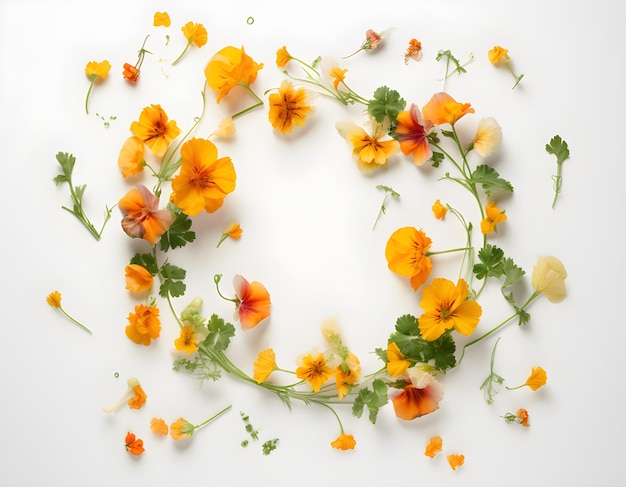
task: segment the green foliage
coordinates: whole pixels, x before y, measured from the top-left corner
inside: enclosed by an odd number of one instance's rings
[[[466,73],[465,65],[466,66],[474,60],[473,54],[468,55],[468,60],[463,64],[454,56],[450,50],[441,50],[437,52],[436,61],[440,61],[445,58],[446,60],[446,71],[445,75],[444,80],[456,73]],[[454,65],[454,69],[450,70],[450,64]]]
[[[444,154],[436,151],[433,151],[432,155],[430,160],[433,167],[437,168],[443,161],[445,157]]]
[[[212,348],[215,351],[223,351],[227,349],[231,339],[235,334],[235,327],[231,324],[226,322],[216,314],[213,314],[208,321],[207,326],[209,333],[203,343],[204,346]]]
[[[268,455],[277,448],[277,447],[279,440],[278,438],[274,438],[263,443],[262,448],[263,453],[264,455]]]
[[[494,401],[495,396],[498,392],[495,386],[497,384],[501,385],[504,381],[504,378],[497,374],[493,370],[494,366],[495,354],[497,346],[500,340],[500,337],[496,342],[492,351],[490,362],[490,373],[479,388],[483,391],[485,400],[487,404],[492,405]]]
[[[372,228],[373,231],[375,227],[382,214],[386,214],[386,203],[389,196],[397,199],[401,195],[391,188],[391,187],[383,185],[377,185],[376,188],[384,191],[385,195],[376,219]]]
[[[391,133],[396,126],[399,113],[403,111],[406,106],[406,102],[397,91],[391,89],[386,86],[381,86],[374,91],[373,98],[368,103],[368,113],[379,123],[383,123],[386,116],[389,120],[390,124],[389,130]]]
[[[377,379],[372,382],[372,389],[364,388],[360,389],[358,394],[354,401],[352,411],[353,415],[359,418],[362,416],[365,406],[367,406],[369,413],[369,419],[372,424],[376,423],[377,416],[380,409],[388,403],[388,388],[384,381]]]
[[[480,184],[488,197],[492,194],[499,190],[501,190],[512,193],[513,191],[513,187],[510,182],[500,177],[499,173],[492,167],[483,164],[476,167],[471,177],[470,181],[476,184]]]
[[[562,181],[562,163],[569,158],[570,154],[567,142],[564,141],[559,135],[555,135],[546,146],[545,148],[548,153],[555,155],[557,164],[557,174],[552,177],[554,184],[554,190],[555,194],[552,206],[553,209],[561,189]]]
[[[185,371],[201,381],[201,383],[207,380],[216,381],[221,378],[221,372],[218,366],[212,362],[201,359],[198,355],[192,358],[194,359],[180,358],[176,359],[173,364],[173,370],[177,372],[180,371]]]
[[[186,276],[186,271],[179,267],[166,262],[161,266],[160,273],[162,280],[159,292],[160,296],[167,297],[168,294],[173,297],[179,297],[185,294],[186,286],[183,280]]]
[[[473,271],[478,279],[484,279],[492,277],[499,278],[504,276],[504,280],[501,286],[501,291],[509,303],[516,307],[512,293],[506,294],[505,289],[522,279],[525,274],[524,270],[515,264],[513,260],[504,256],[504,252],[499,248],[491,244],[486,244],[478,253],[478,257],[481,262],[474,265]]]
[[[180,247],[184,247],[186,244],[194,241],[196,236],[195,232],[190,230],[192,223],[191,217],[183,213],[181,209],[169,202],[166,208],[173,213],[174,217],[169,229],[163,235],[159,243],[161,251],[167,252],[170,248],[174,249]]]
[[[142,253],[137,253],[130,259],[130,264],[140,265],[147,269],[153,276],[157,275],[159,270],[158,265],[155,258],[152,254]]]

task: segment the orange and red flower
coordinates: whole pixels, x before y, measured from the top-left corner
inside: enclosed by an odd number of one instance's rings
[[[145,449],[143,446],[143,440],[136,437],[134,433],[128,432],[125,438],[125,447],[128,452],[134,456],[138,456],[144,453]]]
[[[396,119],[398,123],[396,128],[397,140],[399,141],[401,151],[406,155],[412,154],[414,163],[419,166],[421,165],[432,157],[432,150],[429,144],[428,137],[433,128],[433,123],[429,120],[425,120],[418,108],[415,104],[412,104],[409,110],[401,112]]]
[[[406,384],[403,389],[397,392],[391,392],[390,395],[393,405],[394,411],[397,417],[404,420],[412,420],[433,412],[439,408],[439,402],[443,399],[444,391],[443,385],[437,381],[432,375],[416,367],[413,367],[408,370],[408,377],[405,382]]]
[[[119,201],[118,205],[123,213],[122,227],[126,234],[134,238],[143,238],[153,246],[169,228],[172,221],[172,213],[168,210],[158,208],[159,202],[159,198],[151,193],[144,185],[137,185],[137,188],[131,190]]]
[[[236,296],[234,300],[236,305],[235,320],[239,321],[243,330],[252,329],[265,319],[270,316],[270,310],[271,306],[270,295],[263,284],[256,281],[250,282],[240,275],[236,275],[233,280],[233,284]]]

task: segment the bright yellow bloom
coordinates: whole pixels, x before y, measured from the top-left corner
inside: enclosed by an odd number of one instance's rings
[[[531,282],[536,293],[543,293],[551,303],[559,303],[566,297],[566,291],[565,280],[567,277],[567,272],[562,262],[557,258],[553,256],[538,257],[537,263],[533,270]]]
[[[205,69],[205,75],[208,86],[218,93],[217,104],[237,85],[245,85],[249,87],[256,80],[258,71],[263,68],[263,64],[258,64],[249,56],[245,52],[244,48],[236,48],[232,46],[227,46],[216,53],[209,61]]]
[[[103,80],[108,76],[108,74],[111,68],[111,63],[107,60],[99,62],[93,61],[88,62],[85,68],[85,72],[90,81],[94,81],[97,77]]]
[[[545,370],[541,367],[532,368],[531,373],[525,383],[533,392],[537,390],[546,384],[547,380],[547,374]]]
[[[480,224],[482,233],[485,234],[491,233],[496,231],[496,225],[507,220],[507,215],[497,207],[495,203],[489,203],[485,208],[486,217],[482,220]]]
[[[168,12],[155,12],[154,14],[154,18],[153,25],[156,27],[160,26],[169,27],[171,24],[170,16],[169,16]]]
[[[174,120],[169,121],[167,115],[160,105],[153,104],[149,107],[145,107],[139,116],[139,120],[131,123],[130,129],[132,133],[144,142],[157,157],[163,156],[167,150],[172,140],[176,138],[180,133],[180,129]]]
[[[326,383],[333,374],[333,369],[327,365],[326,359],[323,353],[318,353],[314,358],[312,353],[307,355],[302,358],[302,365],[296,369],[296,376],[300,379],[305,380],[309,382],[314,392],[318,392],[323,384]]]
[[[161,330],[160,313],[158,307],[140,304],[135,306],[134,313],[129,313],[128,318],[129,324],[125,329],[126,335],[134,342],[145,346],[149,346],[152,339],[158,338]]]
[[[167,424],[162,418],[152,418],[150,423],[150,427],[151,431],[160,436],[167,436],[169,428]]]
[[[495,46],[490,50],[488,52],[488,57],[490,62],[495,65],[499,64],[503,61],[505,63],[509,61],[508,50],[500,46]]]
[[[348,434],[342,433],[337,439],[331,442],[331,446],[336,449],[344,450],[354,449],[356,442],[353,436]]]
[[[433,203],[432,210],[435,216],[435,218],[440,219],[440,220],[444,218],[448,210],[448,208],[442,204],[440,200],[438,198],[434,204]]]
[[[134,395],[128,401],[128,406],[132,409],[137,409],[135,410],[141,409],[146,402],[147,396],[143,390],[140,384],[136,384],[132,389]]]
[[[465,280],[459,279],[457,285],[445,278],[436,278],[423,290],[422,299],[420,305],[425,312],[418,318],[419,328],[423,338],[429,341],[435,340],[448,330],[454,328],[459,333],[467,336],[472,334],[480,319],[482,312],[481,306],[474,300],[468,300],[469,294],[468,286]]]
[[[260,384],[266,381],[272,373],[277,367],[276,365],[275,352],[270,348],[259,352],[257,359],[254,363],[254,370],[253,377],[256,382]]]
[[[123,144],[118,157],[118,166],[124,178],[142,172],[144,168],[145,157],[145,145],[142,139],[136,136],[131,136]]]
[[[193,326],[187,325],[181,328],[179,337],[175,339],[174,344],[177,351],[183,351],[189,355],[195,352],[198,348],[200,340],[198,335],[196,334]]]
[[[386,165],[390,157],[400,150],[400,143],[396,140],[388,138],[388,140],[380,140],[388,134],[388,122],[381,124],[372,119],[372,135],[368,134],[365,130],[351,121],[337,122],[336,127],[340,135],[349,143],[353,145],[353,156],[359,168],[362,172],[370,172]]]
[[[181,417],[174,422],[170,426],[170,434],[171,438],[177,441],[186,439],[191,438],[196,427],[185,419]]]
[[[333,88],[338,89],[339,84],[344,82],[345,78],[345,74],[349,71],[346,69],[342,69],[337,66],[333,66],[329,71],[329,75],[332,80]]]
[[[454,470],[463,465],[465,457],[461,454],[451,454],[446,457],[451,468]]]
[[[502,132],[501,128],[495,119],[491,117],[481,119],[477,127],[477,130],[473,142],[473,150],[482,157],[485,158],[492,154],[500,146],[502,138]]]
[[[211,142],[205,139],[192,138],[182,146],[180,152],[182,160],[180,172],[171,182],[172,192],[171,201],[190,217],[198,214],[204,209],[210,214],[222,206],[224,198],[235,189],[236,181],[235,169],[230,157],[217,158],[218,154],[217,147]]]
[[[406,371],[411,364],[410,360],[406,360],[405,356],[401,352],[398,346],[395,342],[389,342],[387,349],[387,371],[390,376],[395,377],[405,374]]]
[[[309,104],[310,93],[304,88],[295,89],[292,83],[288,80],[283,80],[279,88],[278,93],[274,93],[269,96],[269,111],[268,118],[273,128],[284,134],[291,132],[295,126],[303,126],[308,116],[314,111],[313,107]]]
[[[208,41],[208,34],[205,27],[201,24],[192,22],[190,21],[184,25],[181,29],[183,34],[187,40],[189,44],[193,44],[199,48],[205,45]]]
[[[126,289],[132,292],[140,292],[150,290],[153,284],[153,276],[146,268],[138,264],[130,264],[125,266],[125,273]]]
[[[458,103],[451,96],[444,92],[439,92],[434,95],[426,105],[422,109],[424,119],[429,121],[436,126],[444,124],[449,124],[454,125],[460,118],[469,113],[474,113],[474,110],[469,103]]]
[[[287,51],[286,46],[283,46],[283,47],[276,51],[276,65],[281,68],[285,67],[292,58],[291,54]]]
[[[430,238],[426,236],[424,232],[413,227],[404,227],[395,231],[388,240],[385,251],[385,256],[390,270],[402,276],[410,276],[412,289],[416,290],[424,283],[431,273],[432,265],[430,258],[426,254],[432,242]]]
[[[345,396],[349,393],[351,387],[359,381],[361,369],[358,357],[351,352],[348,352],[347,358],[340,365],[335,368],[334,374],[339,400],[343,400]]]
[[[56,308],[61,308],[61,301],[62,297],[60,292],[58,291],[54,291],[48,295],[46,299],[47,302],[51,307]]]
[[[425,449],[425,455],[433,459],[442,449],[442,444],[443,444],[441,436],[436,436],[431,438],[428,444]]]

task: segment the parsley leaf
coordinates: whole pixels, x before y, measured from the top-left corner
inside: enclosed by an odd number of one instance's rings
[[[500,177],[499,173],[493,168],[484,164],[476,167],[471,177],[472,182],[480,184],[488,197],[494,192],[498,190],[502,190],[513,193],[513,187],[510,182]]]
[[[231,324],[226,322],[216,314],[213,314],[208,321],[207,326],[209,333],[203,343],[205,346],[210,347],[215,351],[222,351],[227,349],[231,339],[235,334],[235,327]]]
[[[545,148],[548,153],[555,155],[557,164],[557,174],[552,177],[554,184],[553,186],[555,193],[554,199],[551,207],[554,208],[556,201],[561,190],[562,180],[561,172],[562,163],[569,158],[570,154],[567,142],[564,141],[559,135],[555,135],[546,146]]]
[[[195,232],[190,230],[192,223],[191,218],[187,215],[183,213],[181,209],[171,203],[169,203],[166,208],[173,213],[174,218],[168,230],[162,235],[160,242],[160,249],[165,252],[172,248],[184,247],[186,244],[194,241],[196,236]]]
[[[143,254],[138,253],[130,259],[130,264],[141,265],[151,273],[154,276],[158,274],[158,265],[155,258],[152,254],[143,253]]]
[[[484,393],[484,397],[487,404],[492,405],[494,401],[495,396],[498,392],[495,387],[495,384],[501,384],[504,382],[504,378],[494,372],[494,364],[496,348],[500,340],[500,337],[496,342],[492,351],[490,362],[490,372],[489,374],[480,387],[480,388]]]
[[[502,262],[504,257],[504,252],[499,248],[491,244],[487,244],[479,250],[478,257],[481,262],[480,264],[474,264],[473,271],[477,278],[481,280],[490,277],[500,278],[503,274],[503,266]]]
[[[388,401],[387,385],[380,379],[375,379],[372,384],[372,389],[364,388],[360,389],[358,394],[354,401],[352,411],[353,415],[359,418],[362,416],[365,406],[367,406],[369,413],[369,419],[372,424],[376,423],[377,416],[380,408],[386,405]]]
[[[367,111],[378,123],[382,123],[387,116],[390,123],[389,134],[396,128],[398,114],[403,111],[406,106],[406,102],[397,91],[391,89],[386,86],[381,86],[374,91],[373,98],[369,101]]]
[[[173,297],[181,297],[185,292],[186,286],[183,280],[186,276],[186,271],[179,267],[166,262],[160,269],[160,274],[162,278],[159,294],[163,297],[167,297],[168,294]]]

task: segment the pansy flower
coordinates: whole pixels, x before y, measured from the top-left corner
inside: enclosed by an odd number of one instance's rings
[[[486,217],[480,222],[481,232],[484,234],[492,233],[497,231],[496,228],[497,225],[507,220],[507,215],[503,211],[498,208],[496,204],[492,202],[485,206],[485,211]]]
[[[431,374],[416,367],[411,367],[408,371],[408,378],[406,379],[404,388],[398,391],[391,391],[390,396],[396,416],[401,419],[409,421],[433,412],[439,409],[439,402],[443,399],[444,391],[443,385],[436,380]]]
[[[537,258],[537,263],[533,270],[531,280],[535,293],[539,293],[544,294],[551,303],[559,303],[566,297],[566,289],[565,280],[568,274],[562,262],[557,258],[553,256],[541,257]]]
[[[278,90],[278,93],[272,93],[269,97],[269,111],[268,118],[273,128],[283,134],[289,133],[297,126],[299,127],[304,125],[309,115],[313,113],[314,109],[309,102],[312,95],[310,91],[303,88],[295,89],[292,83],[288,80],[283,80]]]
[[[126,326],[125,331],[126,335],[135,343],[147,346],[151,345],[151,340],[158,338],[160,334],[161,329],[160,312],[158,307],[140,304],[135,306],[134,312],[128,314],[128,318],[129,325]]]
[[[235,297],[234,299],[236,307],[235,314],[235,320],[239,321],[243,330],[248,330],[255,327],[266,318],[270,316],[271,303],[270,296],[264,285],[256,281],[250,282],[240,275],[235,275],[233,279],[233,285],[235,292]]]
[[[370,172],[386,165],[389,158],[400,149],[399,141],[389,138],[381,140],[387,136],[389,125],[388,118],[383,124],[379,123],[372,119],[372,133],[371,135],[352,121],[345,121],[336,123],[336,128],[341,136],[353,146],[353,156],[359,169],[363,172]]]
[[[263,64],[256,63],[245,51],[243,45],[240,49],[233,46],[227,46],[216,53],[209,61],[205,69],[205,75],[208,86],[212,89],[217,92],[217,104],[236,86],[241,85],[249,86],[256,80],[258,71],[263,68]]]
[[[172,192],[170,200],[187,215],[194,216],[200,213],[203,209],[209,213],[214,212],[222,206],[225,197],[235,189],[236,181],[236,175],[233,163],[229,157],[218,158],[217,147],[211,142],[205,139],[192,138],[182,146],[180,152],[182,160],[180,172],[171,182]]]
[[[118,158],[118,166],[123,177],[125,178],[139,173],[143,171],[145,164],[145,145],[142,139],[136,136],[130,136],[123,144],[120,150]]]
[[[134,238],[142,238],[153,246],[169,228],[172,222],[172,213],[168,210],[158,208],[159,204],[159,198],[151,193],[149,189],[142,185],[138,185],[135,189],[130,190],[125,196],[121,198],[118,204],[124,216],[122,220],[122,227],[126,234]]]
[[[422,107],[422,113],[425,120],[429,121],[436,126],[447,124],[453,125],[466,114],[475,112],[469,103],[461,103],[457,102],[448,94],[444,92],[439,92],[432,96],[428,103]]]
[[[174,120],[169,120],[167,115],[161,106],[152,104],[150,107],[145,107],[139,116],[139,120],[131,123],[130,129],[132,133],[140,139],[148,146],[155,156],[160,157],[164,155],[172,141],[180,134],[180,130]]]
[[[304,356],[300,360],[300,364],[296,370],[296,377],[309,382],[313,391],[318,392],[322,386],[332,377],[334,372],[332,368],[328,365],[327,360],[324,354],[315,351]]]
[[[409,276],[412,288],[416,291],[424,283],[431,273],[432,267],[432,263],[430,259],[426,254],[431,245],[432,241],[424,232],[413,227],[404,227],[395,231],[390,237],[386,245],[385,254],[389,269],[393,272],[402,276]]]
[[[419,329],[424,339],[430,341],[435,340],[448,330],[454,329],[459,333],[466,336],[471,335],[479,322],[482,312],[481,306],[474,300],[469,299],[469,289],[465,280],[459,279],[456,285],[450,280],[443,278],[436,278],[423,290],[422,299],[420,305],[425,312],[418,319]]]
[[[395,130],[400,146],[401,151],[406,155],[412,155],[415,164],[419,166],[431,158],[433,154],[427,137],[433,129],[433,123],[429,120],[425,120],[418,108],[415,104],[411,104],[409,110],[403,111],[398,114],[397,121],[397,125]]]

